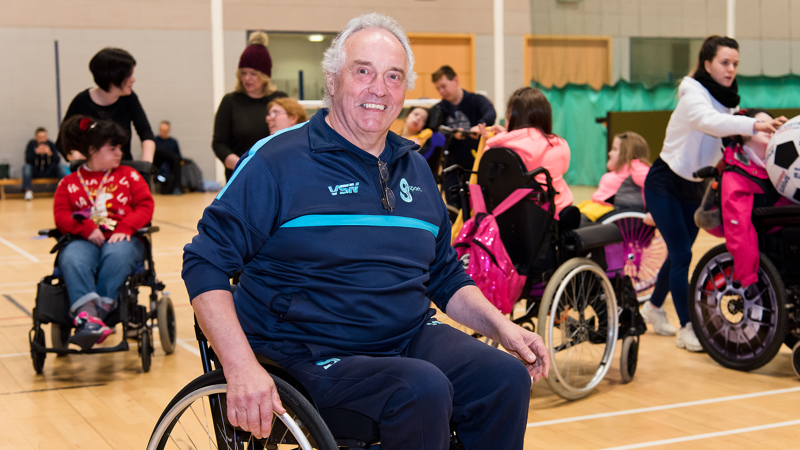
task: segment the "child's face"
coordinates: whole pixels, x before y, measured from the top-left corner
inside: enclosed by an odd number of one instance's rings
[[[754,135],[745,141],[745,143],[762,161],[765,159],[767,146],[769,141],[772,136],[772,133],[766,132],[759,132]],[[756,119],[763,122],[768,122],[772,120],[772,117],[767,114],[762,112],[755,115]]]
[[[620,152],[621,144],[621,140],[619,137],[615,137],[612,144],[612,147],[608,154],[607,171],[614,171],[616,167],[618,160]]]
[[[411,134],[416,134],[420,132],[424,126],[427,120],[428,116],[427,112],[423,109],[419,108],[414,108],[409,114],[406,120],[407,131]]]
[[[99,149],[90,155],[89,162],[90,169],[97,171],[102,170],[107,170],[116,168],[120,165],[122,154],[121,147],[118,145],[105,144]]]

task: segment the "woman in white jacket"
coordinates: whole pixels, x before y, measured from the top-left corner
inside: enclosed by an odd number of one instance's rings
[[[738,110],[739,99],[736,77],[739,60],[738,43],[733,39],[714,35],[706,39],[701,48],[694,73],[684,78],[678,90],[679,102],[670,119],[661,153],[650,170],[645,182],[645,199],[652,216],[668,247],[668,257],[659,273],[651,299],[642,307],[642,314],[646,322],[653,324],[655,332],[662,335],[676,335],[676,330],[668,321],[662,306],[667,295],[670,291],[681,326],[676,339],[677,346],[692,351],[703,351],[689,320],[687,303],[688,287],[688,271],[692,256],[691,249],[698,231],[693,218],[694,211],[699,207],[703,192],[702,180],[694,178],[692,173],[703,167],[716,165],[722,155],[721,137],[733,135],[752,135],[759,131],[773,131],[787,120],[781,117],[770,122],[760,122],[753,118],[731,115]]]

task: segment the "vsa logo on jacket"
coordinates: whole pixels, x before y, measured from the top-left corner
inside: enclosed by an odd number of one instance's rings
[[[344,195],[345,194],[358,193],[359,182],[354,183],[343,184],[335,186],[328,186],[330,193],[334,196],[340,194]]]

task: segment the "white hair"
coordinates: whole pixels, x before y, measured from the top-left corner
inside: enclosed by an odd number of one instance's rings
[[[414,70],[414,56],[409,44],[409,40],[404,31],[397,21],[390,17],[379,13],[370,13],[355,18],[349,21],[345,29],[335,37],[329,48],[325,51],[322,61],[323,74],[338,75],[346,63],[345,42],[356,32],[367,29],[375,29],[384,30],[392,34],[401,44],[405,53],[407,62],[406,75],[406,89],[413,90],[417,76]],[[326,106],[330,106],[331,98],[326,87],[323,101]]]

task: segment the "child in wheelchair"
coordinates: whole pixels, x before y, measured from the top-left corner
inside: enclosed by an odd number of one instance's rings
[[[498,147],[510,148],[520,156],[529,171],[542,167],[548,170],[552,178],[553,187],[557,192],[555,196],[556,218],[567,207],[572,205],[573,196],[563,176],[569,168],[570,158],[570,147],[564,139],[552,133],[552,109],[550,103],[539,89],[524,87],[515,91],[508,100],[507,116],[507,129],[495,124],[490,130],[497,133],[486,141],[486,149]],[[537,181],[544,182],[544,177],[540,176]],[[484,136],[489,137],[485,131]]]
[[[154,202],[146,180],[133,168],[119,165],[122,157],[121,147],[127,140],[125,132],[114,121],[98,120],[83,116],[74,116],[63,124],[61,133],[67,148],[77,150],[87,159],[80,168],[60,181],[54,199],[54,216],[56,227],[65,236],[56,264],[63,276],[76,329],[68,341],[86,350],[106,339],[113,331],[104,321],[116,307],[119,289],[124,280],[144,260],[145,244],[132,235],[153,218]]]
[[[750,286],[758,280],[759,254],[758,237],[751,218],[752,210],[757,207],[786,205],[791,203],[774,189],[767,174],[765,160],[768,143],[772,134],[767,132],[759,132],[752,136],[733,136],[730,145],[725,148],[723,158],[716,169],[720,174],[719,181],[711,183],[707,189],[700,207],[695,214],[695,223],[713,235],[725,238],[727,247],[734,259],[734,278],[745,287]],[[769,121],[773,119],[769,113],[761,109],[740,110],[740,114],[755,118],[761,121]]]
[[[649,171],[650,165],[649,157],[650,149],[644,138],[635,132],[627,131],[614,137],[608,156],[607,168],[608,172],[601,177],[597,190],[592,194],[591,199],[584,201],[577,205],[581,213],[581,226],[597,221],[601,217],[615,209],[645,211],[643,192],[644,181]],[[652,226],[652,218],[644,221]]]

